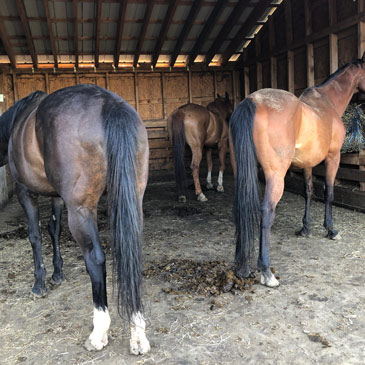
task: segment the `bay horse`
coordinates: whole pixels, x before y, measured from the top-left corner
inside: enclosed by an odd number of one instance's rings
[[[333,228],[332,217],[332,207],[335,176],[339,166],[340,152],[345,136],[345,130],[341,117],[352,97],[358,91],[365,91],[365,52],[362,59],[355,60],[339,69],[320,85],[308,88],[298,98],[289,92],[275,89],[262,89],[251,94],[242,101],[233,113],[230,122],[230,147],[233,167],[236,178],[236,189],[234,207],[234,216],[236,228],[236,276],[245,277],[250,275],[249,263],[254,250],[254,234],[255,226],[260,225],[258,267],[261,272],[261,284],[274,288],[280,284],[270,270],[270,231],[274,220],[276,207],[283,194],[285,175],[291,164],[304,169],[305,191],[305,210],[302,229],[296,233],[302,236],[310,236],[310,202],[313,191],[312,176],[312,168],[324,160],[326,168],[325,181],[325,211],[324,226],[327,231],[327,238],[334,239],[338,237],[338,232]],[[261,165],[266,181],[264,197],[260,208],[257,175],[257,161]]]
[[[105,256],[101,246],[97,225],[97,205],[105,189],[108,193],[110,224],[110,240],[113,257],[113,267],[118,288],[118,312],[128,317],[131,329],[130,350],[132,354],[143,354],[151,348],[146,337],[140,290],[142,273],[141,254],[142,216],[142,200],[147,183],[149,151],[147,133],[142,121],[133,108],[118,95],[94,85],[77,85],[58,90],[50,95],[37,91],[16,103],[0,117],[1,165],[9,163],[11,174],[15,181],[17,195],[27,217],[30,242],[33,250],[35,282],[32,291],[37,296],[44,296],[47,292],[45,280],[46,272],[42,257],[41,237],[37,199],[39,194],[52,197],[52,213],[49,223],[49,231],[53,245],[53,281],[59,283],[64,280],[63,263],[59,246],[62,208],[65,202],[68,212],[68,225],[73,237],[81,248],[88,273],[91,278],[94,308],[93,330],[85,344],[88,349],[100,350],[107,345],[110,320],[107,301]]]
[[[213,189],[211,175],[213,166],[212,159],[212,148],[217,146],[219,153],[219,173],[217,191],[224,192],[223,181],[223,175],[225,168],[225,158],[228,147],[228,120],[233,111],[233,107],[227,91],[223,99],[219,94],[216,100],[208,104],[206,108],[200,105],[191,103],[181,106],[172,113],[168,118],[168,128],[173,147],[173,151],[175,172],[175,177],[178,193],[178,200],[181,202],[186,202],[185,189],[185,182],[186,178],[184,160],[185,141],[188,144],[192,152],[192,159],[191,166],[197,200],[203,202],[208,200],[202,191],[199,179],[199,169],[202,158],[203,146],[207,148],[206,155],[208,167],[208,172],[206,181],[208,189]]]

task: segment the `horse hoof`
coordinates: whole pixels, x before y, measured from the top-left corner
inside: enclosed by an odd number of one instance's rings
[[[50,282],[52,286],[57,286],[61,285],[64,280],[65,282],[65,277],[63,273],[57,275],[53,274],[51,279]]]
[[[90,352],[95,351],[99,351],[103,349],[107,344],[108,342],[106,337],[106,341],[102,342],[104,341],[97,342],[93,341],[94,340],[90,338],[91,336],[85,341],[84,346],[84,348],[88,351]]]
[[[37,299],[46,297],[48,292],[45,286],[44,288],[40,289],[36,288],[38,289],[33,288],[31,294],[33,298],[33,299]]]
[[[218,185],[217,187],[217,191],[220,192],[224,192],[224,188],[223,185]]]
[[[338,231],[334,231],[335,230],[331,231],[328,231],[327,236],[326,234],[326,238],[328,238],[332,240],[340,240],[341,238],[341,237]]]
[[[295,232],[295,233],[297,236],[306,237],[308,238],[312,236],[311,231],[303,227],[301,230]]]
[[[183,203],[187,202],[186,201],[186,197],[184,195],[180,195],[178,198],[178,202]]]
[[[206,188],[209,190],[213,189],[214,187],[212,183],[207,183]]]
[[[255,272],[250,271],[249,268],[243,269],[242,268],[240,269],[237,268],[234,273],[236,277],[240,279],[251,278],[255,278],[256,276]]]
[[[139,341],[133,340],[131,338],[130,343],[130,353],[134,355],[141,355],[145,354],[150,351],[150,345],[148,339],[147,340],[146,336],[139,336],[141,337],[137,340]]]
[[[197,198],[197,200],[201,202],[205,202],[208,201],[208,200],[204,194],[202,193],[200,193]]]
[[[279,282],[272,273],[270,269],[269,268],[269,273],[263,272],[261,274],[260,283],[268,287],[274,288],[279,286],[280,284]]]

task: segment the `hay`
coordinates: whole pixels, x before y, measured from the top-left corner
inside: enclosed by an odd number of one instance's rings
[[[365,148],[365,115],[362,109],[362,104],[358,105],[354,103],[353,104],[349,104],[342,118],[342,120],[346,129],[346,136],[341,151],[342,153],[353,152],[357,152]]]

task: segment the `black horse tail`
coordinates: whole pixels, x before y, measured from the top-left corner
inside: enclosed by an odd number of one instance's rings
[[[178,194],[180,195],[185,193],[186,183],[186,176],[184,160],[185,144],[184,113],[179,109],[170,116],[171,130],[172,141],[173,149],[173,153],[175,172],[175,177]]]
[[[236,228],[236,251],[237,275],[242,276],[248,275],[248,265],[254,253],[254,244],[255,230],[259,224],[260,214],[260,207],[258,187],[257,168],[257,159],[255,147],[253,139],[253,123],[256,111],[256,106],[251,99],[245,98],[238,106],[232,115],[230,121],[230,131],[233,143],[237,168],[234,209],[234,217]]]
[[[142,231],[143,217],[138,197],[137,182],[137,168],[138,128],[140,118],[133,108],[125,102],[116,102],[105,105],[103,112],[106,141],[107,169],[107,183],[110,225],[110,240],[113,256],[113,285],[117,280],[118,296],[118,311],[121,317],[126,315],[130,320],[132,313],[142,310],[141,291],[142,267]]]

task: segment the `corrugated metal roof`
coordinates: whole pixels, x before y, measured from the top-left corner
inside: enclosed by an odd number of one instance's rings
[[[210,60],[229,59],[238,48],[232,45],[244,44],[246,35],[240,35],[242,39],[236,39],[247,21],[251,21],[254,7],[263,7],[259,19],[254,19],[254,23],[260,20],[266,20],[272,5],[277,7],[281,0],[249,0],[235,24],[227,24],[240,0],[230,0],[178,1],[175,7],[172,1],[162,0],[153,3],[151,13],[148,19],[148,24],[143,24],[149,7],[147,5],[150,0],[128,0],[124,9],[119,0],[110,0],[101,3],[100,19],[98,19],[98,0],[77,0],[77,32],[75,32],[75,15],[73,11],[73,0],[47,0],[48,12],[43,0],[22,0],[17,3],[13,0],[0,0],[0,18],[5,32],[0,32],[0,51],[0,63],[8,59],[2,56],[9,55],[9,61],[14,59],[13,68],[18,63],[31,63],[35,56],[39,63],[53,63],[55,58],[60,62],[76,62],[75,33],[79,37],[76,41],[78,62],[104,63],[133,62],[135,53],[139,51],[138,63],[159,62],[195,62],[189,58],[204,61],[206,53],[210,53]],[[26,19],[23,23],[18,8],[19,4],[24,7]],[[31,40],[26,35],[29,28]],[[188,57],[193,50],[194,57]],[[224,28],[227,34],[221,33]],[[95,61],[95,53],[99,55]],[[120,55],[116,53],[120,48]],[[33,43],[31,48],[29,42]]]

